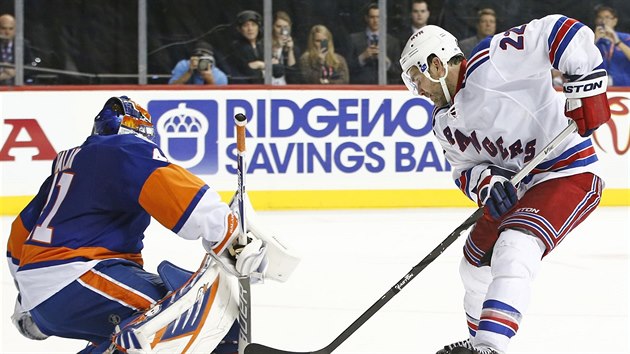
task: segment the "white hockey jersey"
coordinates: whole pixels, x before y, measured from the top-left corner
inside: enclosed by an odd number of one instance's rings
[[[473,50],[451,106],[436,108],[433,114],[433,131],[444,149],[446,158],[452,166],[455,183],[473,201],[478,202],[476,188],[481,172],[489,165],[496,165],[517,172],[569,124],[564,114],[564,99],[553,89],[550,71],[552,67],[566,74],[574,75],[587,73],[602,64],[602,58],[594,43],[594,34],[589,28],[576,20],[559,15],[551,15],[485,39]],[[595,172],[594,167],[597,157],[590,138],[582,138],[576,133],[567,139],[519,185],[519,196],[536,184],[549,179],[586,172]]]

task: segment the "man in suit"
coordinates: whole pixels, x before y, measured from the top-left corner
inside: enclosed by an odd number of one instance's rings
[[[430,13],[429,6],[426,0],[413,0],[411,5],[410,14],[410,24],[404,27],[403,31],[399,31],[399,35],[397,36],[403,46],[407,43],[408,39],[416,32],[428,24]]]
[[[366,30],[351,34],[351,47],[349,60],[350,66],[350,79],[352,84],[378,84],[378,55],[383,46],[379,44],[378,30],[379,24],[379,11],[377,3],[370,3],[366,9],[365,14]],[[391,60],[391,58],[396,58],[401,54],[400,43],[395,37],[388,34],[387,37],[386,60],[387,74],[387,84],[394,84],[401,83],[400,75],[401,71],[399,64],[396,60]]]
[[[5,85],[14,85],[16,72],[15,69],[15,18],[9,14],[4,14],[0,16],[0,86]],[[28,41],[24,40],[24,64],[32,62],[32,57],[28,43]]]

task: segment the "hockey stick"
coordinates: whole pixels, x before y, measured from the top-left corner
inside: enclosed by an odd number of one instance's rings
[[[480,207],[461,224],[450,234],[432,251],[391,288],[376,302],[327,346],[317,351],[303,352],[293,352],[276,349],[259,344],[253,343],[247,346],[244,354],[330,354],[368,320],[381,308],[403,289],[414,278],[425,268],[442,254],[460,235],[463,232],[473,225],[483,214],[483,207]],[[571,134],[577,130],[577,124],[571,119],[569,125],[557,136],[538,154],[524,166],[522,170],[516,173],[510,181],[513,185],[517,184],[535,168],[540,163],[562,142]]]
[[[247,118],[243,113],[237,113],[234,118],[236,126],[237,148],[237,168],[238,184],[236,196],[238,204],[240,219],[239,227],[241,233],[239,239],[239,244],[243,245],[247,245],[245,206],[244,202],[245,194],[245,185],[246,165],[244,160],[245,154],[245,142]],[[240,326],[238,347],[239,349],[239,354],[243,354],[245,349],[251,341],[251,304],[250,277],[239,277],[239,326]]]

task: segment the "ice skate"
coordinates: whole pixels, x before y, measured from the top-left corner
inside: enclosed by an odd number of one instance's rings
[[[470,341],[470,339],[465,339],[467,340],[460,341],[444,346],[444,348],[438,351],[436,354],[448,354],[457,353],[459,352],[453,350],[460,349],[474,350],[473,349],[473,347]]]

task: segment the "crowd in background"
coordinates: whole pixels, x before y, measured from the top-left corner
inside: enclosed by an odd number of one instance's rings
[[[611,5],[585,1],[578,6],[570,2],[559,1],[551,5],[536,1],[483,1],[415,0],[387,1],[387,40],[379,39],[379,9],[377,3],[354,0],[337,1],[327,0],[273,1],[271,84],[378,84],[379,53],[384,50],[387,84],[401,84],[399,56],[409,36],[427,24],[440,25],[458,37],[461,49],[467,57],[483,38],[548,13],[561,13],[574,17],[593,28],[597,45],[600,49],[614,86],[630,86],[630,35],[625,32],[630,25],[614,6],[629,7],[625,2],[608,1]],[[148,69],[152,83],[225,85],[230,84],[261,84],[265,82],[265,64],[262,7],[262,1],[211,1],[193,0],[181,1],[155,0],[148,2]],[[59,6],[64,0],[33,4],[34,0],[25,0],[24,46],[25,84],[68,84],[137,83],[137,8],[122,0],[102,1],[75,1],[68,7]],[[14,81],[14,52],[15,20],[7,3],[0,6],[0,29],[0,85],[12,85]],[[95,18],[80,26],[73,25],[78,18]],[[553,72],[554,84],[562,83],[562,75]],[[48,16],[62,10],[63,17]]]

